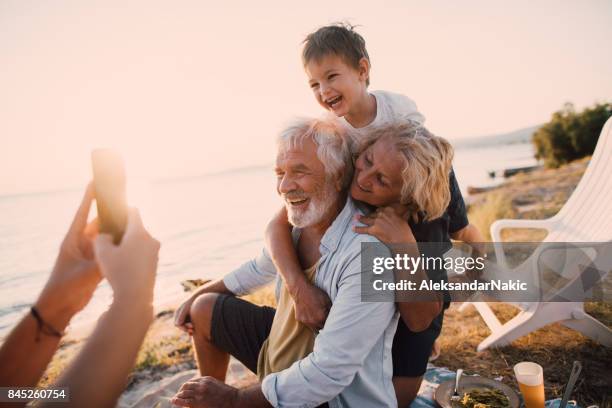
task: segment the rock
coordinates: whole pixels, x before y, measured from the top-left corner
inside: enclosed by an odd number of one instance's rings
[[[189,280],[182,281],[181,284],[182,285],[185,292],[193,291],[195,289],[211,281],[210,279],[202,280],[204,279],[187,279]]]

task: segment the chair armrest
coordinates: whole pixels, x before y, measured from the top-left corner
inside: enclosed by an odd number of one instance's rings
[[[549,233],[557,223],[557,221],[553,216],[552,218],[535,220],[525,219],[503,219],[497,220],[491,224],[490,232],[493,242],[501,242],[501,231],[508,228],[523,229],[528,229],[532,228],[537,229],[546,229]]]
[[[523,229],[528,229],[532,228],[537,229],[544,229],[550,232],[558,222],[554,217],[546,219],[533,220],[527,219],[503,219],[497,220],[491,224],[490,231],[497,260],[499,264],[507,268],[510,266],[508,266],[503,248],[501,236],[501,231],[508,228]]]

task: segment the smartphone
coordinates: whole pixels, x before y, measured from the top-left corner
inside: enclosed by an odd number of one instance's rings
[[[95,194],[99,224],[99,231],[102,233],[112,234],[115,245],[119,244],[126,228],[128,211],[126,193],[126,177],[124,163],[119,153],[112,149],[97,149],[92,151],[91,155]]]

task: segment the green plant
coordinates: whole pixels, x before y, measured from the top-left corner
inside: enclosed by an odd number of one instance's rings
[[[554,113],[550,121],[539,128],[534,134],[532,139],[536,152],[536,158],[542,159],[547,167],[556,168],[563,164],[592,154],[597,143],[600,132],[607,119],[612,116],[612,103],[597,104],[578,113],[571,103],[567,103],[562,110]]]

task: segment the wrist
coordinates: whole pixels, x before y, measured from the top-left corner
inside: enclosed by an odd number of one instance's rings
[[[112,305],[117,305],[122,307],[126,307],[130,309],[141,311],[148,311],[149,309],[153,310],[153,293],[133,292],[120,292],[118,291],[114,293]]]
[[[250,397],[248,392],[248,388],[244,388],[240,389],[236,388],[233,388],[233,392],[229,399],[228,407],[237,407],[250,406],[252,403],[252,401],[249,401]]]
[[[303,273],[298,273],[290,282],[286,281],[287,288],[291,296],[295,300],[302,293],[306,286],[310,284]]]
[[[260,384],[256,384],[245,388],[238,389],[235,398],[230,406],[241,407],[245,406],[262,407],[273,407],[269,402],[264,395]]]
[[[152,302],[148,302],[134,301],[133,299],[119,298],[115,298],[110,306],[109,311],[117,311],[123,315],[127,319],[138,319],[138,321],[149,322],[153,320],[154,308]]]
[[[84,301],[82,296],[78,296],[75,291],[69,292],[59,285],[54,285],[49,282],[38,297],[33,306],[37,309],[44,321],[52,326],[57,330],[61,332],[65,330],[73,316],[79,312],[87,302],[89,297]]]
[[[416,240],[410,228],[406,228],[408,229],[402,230],[394,236],[391,237],[391,241],[390,243],[395,245],[408,244],[412,244],[416,243]]]
[[[60,301],[61,297],[54,297],[48,296],[43,293],[33,305],[40,314],[41,318],[48,324],[61,333],[65,330],[73,316],[77,313],[78,309],[76,306],[69,303]]]

